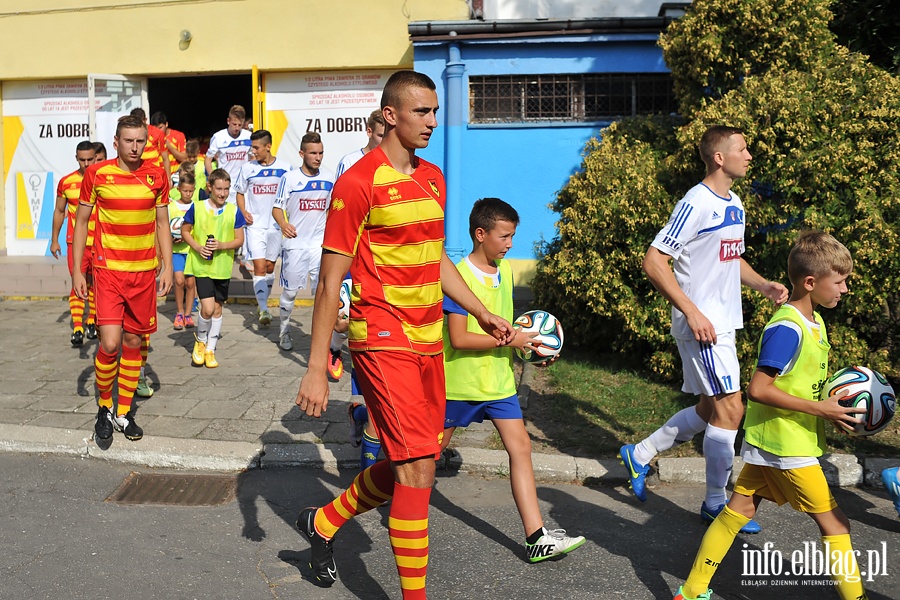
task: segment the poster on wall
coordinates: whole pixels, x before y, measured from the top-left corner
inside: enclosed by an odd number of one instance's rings
[[[74,150],[78,143],[89,138],[88,84],[86,80],[69,80],[3,82],[2,99],[6,218],[5,225],[7,251],[9,255],[28,256],[48,256],[57,186],[61,178],[77,169]],[[112,140],[113,127],[104,129],[98,139],[105,144],[110,157],[115,156]],[[95,106],[100,109],[109,103],[106,88],[100,88],[95,99]],[[59,239],[62,250],[66,252],[65,225],[61,228]],[[114,119],[121,115],[109,115]]]
[[[315,131],[321,135],[324,148],[323,166],[333,172],[344,155],[363,147],[369,142],[366,133],[366,121],[372,111],[380,107],[381,92],[392,71],[366,71],[338,72],[325,72],[281,73],[265,74],[263,82],[265,92],[266,128],[273,134],[273,152],[297,166],[301,163],[298,153],[301,139],[307,132]]]

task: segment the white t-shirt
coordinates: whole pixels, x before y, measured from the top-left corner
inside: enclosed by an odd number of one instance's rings
[[[245,164],[241,167],[238,178],[232,187],[235,193],[243,194],[245,198],[245,208],[252,217],[254,222],[247,227],[255,229],[266,229],[278,227],[272,216],[272,212],[279,182],[284,175],[294,168],[287,160],[276,158],[270,165],[262,165],[257,160]]]
[[[335,179],[339,178],[342,174],[364,156],[363,149],[359,149],[344,156],[340,161],[336,170]]]
[[[226,128],[217,132],[212,136],[206,156],[217,161],[217,167],[223,169],[229,173],[232,183],[229,195],[228,202],[235,203],[235,185],[242,166],[249,162],[249,155],[251,143],[249,131],[242,129],[236,139],[231,136]]]
[[[740,258],[744,251],[745,212],[739,197],[731,191],[727,198],[719,197],[703,183],[692,187],[677,204],[666,226],[659,232],[651,245],[664,253],[673,257],[674,275],[680,288],[714,326],[716,332],[726,332],[742,328],[743,324],[741,303]],[[677,339],[693,339],[693,334],[683,313],[673,306],[671,334]]]
[[[287,250],[322,247],[327,211],[330,205],[334,178],[333,173],[321,167],[317,175],[311,176],[305,174],[300,167],[289,172],[281,178],[273,207],[284,209],[286,221],[296,228],[297,234],[296,238],[283,238],[283,248]]]

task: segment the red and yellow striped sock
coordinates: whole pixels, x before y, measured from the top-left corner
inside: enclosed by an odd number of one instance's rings
[[[140,368],[143,368],[146,364],[148,357],[149,353],[150,341],[150,334],[145,334],[141,336],[140,355],[141,361]]]
[[[403,600],[417,600],[426,598],[425,589],[429,550],[428,533],[428,514],[431,488],[415,488],[396,483],[389,518],[389,534],[393,552],[400,579]]]
[[[389,461],[382,461],[362,471],[353,481],[350,487],[329,504],[324,506],[317,511],[315,518],[315,527],[318,533],[328,539],[333,538],[338,529],[353,517],[368,511],[380,505],[390,498],[394,492],[394,477]]]
[[[118,353],[112,354],[105,352],[101,346],[98,350],[95,360],[95,378],[99,396],[98,404],[102,407],[112,409],[112,387],[118,371]]]
[[[88,313],[86,321],[89,324],[96,324],[96,309],[94,292],[94,288],[92,284],[88,284]]]
[[[118,416],[124,415],[130,411],[133,397],[136,389],[140,372],[141,363],[140,350],[123,345],[120,363],[118,381],[118,400],[116,414]]]
[[[70,310],[73,324],[73,331],[83,331],[83,317],[85,305],[83,300],[76,295],[74,288],[72,288],[70,292],[69,301]]]

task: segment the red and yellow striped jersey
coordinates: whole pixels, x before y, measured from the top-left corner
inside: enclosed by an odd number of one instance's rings
[[[166,141],[171,142],[174,147],[181,152],[186,152],[186,139],[185,134],[179,131],[169,128],[166,137]],[[180,164],[174,156],[170,152],[170,170],[174,173],[178,168]]]
[[[145,160],[137,170],[131,172],[121,169],[115,158],[91,166],[86,170],[81,188],[80,203],[93,206],[97,221],[93,251],[93,267],[130,272],[137,272],[155,269],[158,263],[155,246],[157,207],[168,205],[169,179],[163,169]]]
[[[77,208],[79,204],[80,193],[83,175],[77,170],[61,178],[57,188],[57,197],[62,197],[66,199],[67,213],[67,220],[66,241],[69,245],[73,242],[74,228]],[[92,212],[92,216],[88,224],[88,234],[86,243],[86,247],[92,247],[96,223],[95,213]]]
[[[152,165],[163,166],[162,154],[165,149],[165,134],[157,127],[152,125],[148,125],[148,136],[147,143],[141,158],[145,161],[151,161]]]
[[[444,239],[445,182],[439,167],[420,159],[413,175],[402,174],[392,167],[388,158],[379,147],[362,158],[335,183],[325,231],[323,248],[354,258],[350,271],[352,280],[349,346],[354,351],[386,349],[404,350],[430,355],[442,353],[442,293],[440,279],[440,268]]]

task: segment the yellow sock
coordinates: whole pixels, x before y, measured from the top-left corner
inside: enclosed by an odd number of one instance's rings
[[[867,596],[863,587],[856,558],[853,551],[849,533],[822,537],[823,547],[826,542],[829,546],[827,559],[831,565],[832,579],[837,583],[836,587],[841,600],[866,600]]]
[[[732,510],[726,505],[722,511],[709,527],[703,538],[690,573],[683,587],[684,594],[691,598],[696,598],[707,591],[709,584],[721,561],[727,553],[740,529],[749,522],[749,518]]]

